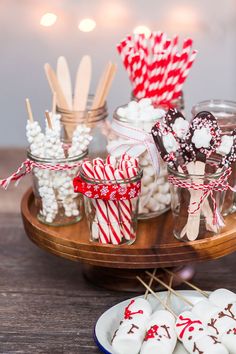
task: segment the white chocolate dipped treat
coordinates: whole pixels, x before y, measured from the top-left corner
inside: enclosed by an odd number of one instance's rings
[[[229,351],[231,353],[235,354],[236,352],[236,306],[233,307],[233,303],[229,304],[221,310],[220,307],[213,305],[208,299],[204,299],[194,305],[192,310],[194,314],[196,314],[207,326],[208,330],[211,334],[213,336],[220,339],[221,341]],[[232,343],[234,343],[234,349],[232,352]]]
[[[175,327],[177,335],[179,339],[183,344],[186,349],[191,353],[196,354],[194,353],[209,354],[227,354],[228,352],[224,345],[215,337],[210,333],[207,328],[199,318],[199,317],[190,311],[185,311],[178,316]]]
[[[158,353],[163,354],[172,354],[175,347],[176,346],[177,336],[175,332],[175,319],[173,315],[169,311],[163,310],[159,310],[153,314],[148,322],[147,332],[142,345],[140,354],[154,354]]]
[[[145,334],[145,327],[144,325],[141,329],[140,325],[139,325],[132,323],[127,323],[126,325],[120,326],[118,330],[114,333],[112,340],[112,344],[113,352],[115,354],[138,354],[140,351]]]
[[[225,346],[228,350],[230,354],[235,354],[236,352],[236,327],[234,327],[227,333],[221,336],[221,341]]]
[[[236,302],[236,294],[233,292],[229,290],[222,288],[221,288],[214,291],[209,295],[209,299],[213,304],[222,308],[232,302]]]
[[[148,301],[142,298],[138,298],[130,301],[128,305],[125,309],[123,319],[121,322],[119,328],[115,332],[112,339],[112,346],[115,354],[138,354],[140,350],[146,331],[147,322],[150,316],[152,311],[151,306]]]

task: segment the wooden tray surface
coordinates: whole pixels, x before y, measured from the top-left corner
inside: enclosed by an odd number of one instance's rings
[[[36,216],[36,209],[34,205],[34,198],[31,188],[23,197],[21,207],[22,216],[25,230],[29,238],[40,247],[59,256],[75,261],[80,261],[92,265],[111,268],[138,269],[161,267],[174,267],[200,261],[214,259],[224,256],[236,250],[236,213],[226,217],[226,225],[219,235],[211,237],[207,236],[203,239],[192,242],[182,242],[175,239],[172,233],[172,216],[170,211],[156,218],[145,221],[139,221],[138,226],[137,241],[131,246],[126,245],[118,246],[97,244],[89,242],[89,230],[87,224],[86,218],[74,225],[59,227],[53,227],[45,225],[39,222]]]

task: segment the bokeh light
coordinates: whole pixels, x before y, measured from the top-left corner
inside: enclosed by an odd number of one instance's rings
[[[49,27],[52,26],[56,23],[57,19],[57,15],[53,13],[46,13],[41,17],[40,24],[41,25],[45,27]]]
[[[83,32],[90,32],[94,30],[96,26],[96,22],[93,19],[89,18],[84,18],[86,19],[81,20],[78,25],[79,30]]]
[[[144,34],[147,39],[150,36],[151,32],[151,31],[147,26],[143,25],[138,25],[140,26],[135,27],[133,31],[134,34]]]

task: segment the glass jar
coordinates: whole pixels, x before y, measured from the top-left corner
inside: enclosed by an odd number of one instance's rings
[[[87,150],[78,156],[62,159],[55,159],[39,158],[33,155],[28,150],[27,155],[30,160],[36,163],[41,164],[46,167],[49,166],[62,165],[76,165],[74,168],[65,170],[57,170],[57,171],[46,168],[34,167],[32,172],[33,184],[33,190],[35,198],[35,203],[37,210],[37,217],[40,222],[53,226],[61,226],[76,223],[82,219],[83,211],[83,199],[81,195],[74,193],[73,178],[78,174],[79,165],[87,154]]]
[[[225,170],[217,171],[217,164],[211,161],[207,161],[205,168],[205,175],[184,174],[168,166],[168,170],[171,195],[171,206],[173,217],[173,233],[176,238],[182,241],[192,241],[211,236],[218,233],[224,224],[221,212],[225,194],[224,188],[217,188],[218,185],[223,179],[226,184],[225,175],[224,177]]]
[[[192,115],[194,116],[201,111],[208,111],[212,113],[217,119],[219,125],[224,135],[231,134],[234,129],[236,129],[236,102],[226,100],[212,99],[213,100],[208,100],[200,102],[193,106],[192,111]],[[230,190],[226,191],[225,199],[222,211],[223,215],[227,215],[236,211],[236,193]],[[236,187],[236,162],[231,165],[232,173],[229,178],[229,183],[231,187]]]
[[[110,129],[110,124],[106,119],[108,115],[107,106],[106,102],[103,106],[96,109],[92,109],[94,95],[89,95],[87,103],[87,107],[85,111],[77,111],[67,110],[57,107],[57,113],[61,114],[62,134],[63,134],[62,139],[65,144],[70,144],[72,140],[73,134],[74,131],[79,124],[84,124],[90,128],[91,128],[91,134],[93,138],[89,145],[89,156],[91,157],[104,156],[106,153],[107,137],[109,133]]]
[[[159,158],[160,171],[158,176],[156,176],[149,153],[144,144],[139,151],[131,155],[138,158],[140,167],[143,171],[142,185],[139,206],[138,219],[146,219],[155,217],[169,210],[170,206],[170,196],[169,185],[167,179],[167,171],[166,164]],[[117,114],[118,108],[114,111],[113,122],[119,122],[128,126],[140,129],[144,132],[150,134],[150,140],[152,141],[151,133],[149,133],[154,124],[156,123],[157,119],[143,120],[131,120],[122,117]],[[117,133],[113,132],[110,136],[110,140],[107,148],[109,153],[112,154],[112,149],[114,142],[122,142],[123,139]],[[128,107],[125,104],[122,108]],[[118,156],[115,152],[116,157]]]
[[[79,175],[79,184],[86,185],[88,189],[87,191],[79,189],[79,192],[84,194],[85,211],[90,232],[90,241],[105,244],[121,245],[126,244],[130,245],[136,240],[137,222],[137,217],[139,198],[139,193],[134,194],[130,199],[133,188],[140,188],[141,185],[142,171],[139,171],[137,175],[129,179],[105,180],[90,178],[84,174],[82,168],[80,168]],[[109,193],[120,193],[121,199],[117,196],[111,199],[100,199]]]

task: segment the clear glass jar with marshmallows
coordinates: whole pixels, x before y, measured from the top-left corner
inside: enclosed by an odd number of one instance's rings
[[[75,223],[81,220],[83,215],[83,196],[74,192],[73,179],[77,174],[79,169],[79,164],[78,167],[66,170],[56,171],[46,168],[34,167],[32,172],[33,184],[33,190],[35,198],[35,204],[37,212],[37,217],[40,222],[53,226],[62,226]],[[27,155],[30,160],[46,167],[49,165],[54,166],[58,164],[62,165],[75,165],[83,161],[88,152],[86,150],[79,155],[66,158],[42,158],[35,156],[30,152],[28,150]]]
[[[143,171],[142,185],[139,206],[138,219],[146,219],[155,217],[167,211],[170,207],[171,198],[169,185],[167,179],[167,166],[159,158],[160,171],[158,175],[156,175],[152,163],[151,158],[144,144],[132,155],[139,158],[140,167]],[[128,104],[121,106],[115,110],[113,117],[114,122],[121,123],[130,127],[134,127],[142,130],[147,133],[150,133],[152,127],[158,119],[161,119],[165,113],[165,110],[160,108],[154,108],[151,103],[151,99],[145,98],[138,102],[132,101]],[[124,138],[117,133],[113,132],[107,148],[110,154],[118,155],[119,150],[113,149],[115,144],[124,141]]]
[[[108,113],[106,101],[103,106],[95,109],[92,109],[94,95],[89,95],[87,103],[86,111],[75,111],[63,109],[64,108],[57,107],[57,113],[61,114],[62,135],[62,139],[66,144],[70,144],[72,140],[73,134],[77,126],[81,124],[85,124],[89,129],[91,129],[90,133],[93,138],[89,145],[89,156],[94,158],[98,156],[105,156],[106,152],[107,139],[110,129],[110,124],[106,118],[108,117]]]

